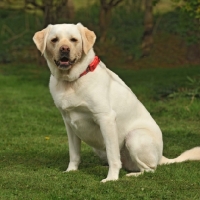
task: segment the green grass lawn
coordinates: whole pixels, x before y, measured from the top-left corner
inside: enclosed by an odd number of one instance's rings
[[[65,200],[102,199],[119,199],[123,200],[128,199],[172,199],[189,200],[200,199],[200,162],[189,162],[158,167],[155,173],[146,173],[142,176],[137,177],[125,177],[126,172],[121,169],[119,181],[113,182],[109,182],[104,184],[99,182],[107,175],[108,167],[102,165],[101,161],[94,155],[90,147],[83,143],[82,146],[82,161],[78,172],[62,173],[67,167],[69,159],[67,137],[63,121],[60,114],[54,105],[48,89],[49,71],[45,68],[41,68],[31,65],[9,65],[5,66],[0,66],[0,132],[1,136],[0,145],[0,200],[25,199],[54,200],[61,199]],[[188,68],[166,69],[159,69],[131,71],[120,69],[115,70],[131,88],[147,108],[160,126],[163,132],[164,144],[164,154],[168,157],[176,157],[182,152],[192,147],[200,145],[200,99],[196,98],[192,101],[190,96],[186,97],[180,95],[175,98],[166,98],[162,96],[173,88],[187,87],[187,76],[194,77],[200,74],[200,67],[186,67]]]

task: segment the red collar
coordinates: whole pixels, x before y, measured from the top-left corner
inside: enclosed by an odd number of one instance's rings
[[[98,65],[100,61],[99,57],[97,56],[95,56],[93,60],[90,64],[86,69],[85,71],[80,74],[79,78],[85,75],[89,72],[93,72],[96,68]]]

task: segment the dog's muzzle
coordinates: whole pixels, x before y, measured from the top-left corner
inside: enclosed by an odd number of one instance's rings
[[[70,54],[64,54],[62,53],[59,59],[60,60],[54,60],[54,61],[58,68],[64,70],[68,70],[70,67],[71,66],[75,63],[76,59],[70,60],[69,55]]]
[[[62,45],[64,46],[61,46],[59,50],[60,56],[59,60],[54,60],[54,61],[58,68],[63,69],[61,70],[66,70],[70,69],[73,64],[75,63],[76,59],[71,60],[70,57],[70,48],[66,45]]]

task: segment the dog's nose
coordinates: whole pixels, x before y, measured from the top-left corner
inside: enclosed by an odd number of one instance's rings
[[[70,48],[66,45],[64,45],[60,47],[60,52],[62,53],[66,52],[70,52]]]

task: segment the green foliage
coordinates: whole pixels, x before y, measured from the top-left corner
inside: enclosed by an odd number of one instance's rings
[[[26,13],[22,10],[8,10],[4,9],[0,11],[0,16],[3,20],[0,21],[0,31],[1,29],[0,42],[4,45],[0,47],[0,63],[6,63],[20,61],[26,61],[30,62],[31,60],[35,59],[34,55],[29,52],[33,50],[33,45],[32,38],[34,33],[42,28],[42,17],[36,14]],[[128,55],[131,55],[136,58],[139,58],[141,54],[140,48],[142,33],[143,35],[143,13],[135,11],[134,8],[128,9],[122,6],[122,7],[114,9],[113,16],[108,32],[108,36],[107,40],[109,43],[116,44]],[[97,42],[100,35],[99,24],[99,13],[100,9],[98,4],[91,4],[86,8],[84,7],[77,10],[75,17],[72,21],[61,18],[57,19],[56,23],[76,23],[80,22],[92,30],[97,34]]]
[[[182,97],[182,96],[185,97],[189,97],[193,100],[196,96],[196,98],[200,98],[200,76],[192,78],[188,76],[187,77],[187,81],[185,86],[180,87],[176,88],[177,89],[168,95],[169,98]]]
[[[175,2],[182,2],[182,4],[181,9],[185,12],[186,12],[192,17],[198,19],[200,18],[200,1],[198,0],[172,0]]]
[[[32,41],[33,34],[42,28],[42,17],[36,14],[26,13],[22,10],[12,10],[0,9],[0,15],[1,19],[0,24],[0,43],[2,44],[0,48],[0,63],[20,62],[27,61],[29,62],[35,60],[34,55],[32,51],[35,47]],[[108,33],[107,43],[117,46],[128,57],[140,58],[141,54],[141,42],[144,28],[143,23],[144,13],[138,9],[134,8],[134,3],[127,4],[125,3],[113,10],[113,15]],[[165,14],[161,17],[161,22],[159,23],[158,30],[179,35],[186,41],[188,45],[197,44],[200,40],[200,28],[198,20],[193,18],[194,16],[182,9],[176,9],[176,11]],[[99,4],[95,3],[88,3],[88,6],[83,6],[76,11],[75,19],[71,21],[59,18],[55,23],[76,23],[80,22],[92,30],[94,30],[97,35],[97,48],[98,46],[98,39],[100,35],[99,24]],[[159,3],[155,0],[154,3]]]
[[[174,32],[182,36],[185,41],[186,41],[188,45],[196,43],[198,43],[200,39],[200,28],[199,24],[200,14],[200,1],[198,0],[182,0],[184,1],[178,0],[174,0],[174,2],[181,2],[181,6],[174,12],[176,13],[175,15],[173,19],[173,22],[175,19],[176,23],[176,27],[173,27],[174,28]],[[169,21],[166,23],[170,23],[170,19]],[[172,25],[171,27],[170,25],[170,29],[172,29]],[[177,18],[175,18],[176,15]]]
[[[182,11],[184,10],[179,8],[171,12],[167,13],[162,16],[162,19],[160,24],[159,25],[158,29],[163,31],[166,32],[180,35],[186,42],[189,45],[198,43],[200,39],[200,28],[199,23],[194,17],[189,15],[189,13]]]
[[[155,6],[161,1],[159,0],[153,0],[152,4],[154,5],[152,6]]]
[[[187,98],[191,99],[191,102],[193,102],[194,98],[200,98],[200,76],[196,76],[192,78],[189,76],[187,76],[184,82],[177,83],[177,82],[169,86],[165,86],[163,87],[161,86],[156,88],[155,91],[155,95],[156,99],[173,98]]]
[[[195,200],[200,199],[199,189],[200,190],[199,174],[200,162],[189,162],[158,167],[155,173],[147,173],[138,177],[125,177],[126,171],[121,170],[119,181],[102,184],[100,180],[106,177],[108,171],[108,167],[102,165],[101,161],[93,153],[90,147],[82,142],[82,150],[81,154],[82,160],[79,171],[67,173],[62,173],[66,168],[69,160],[68,151],[67,137],[63,121],[59,112],[55,106],[48,90],[49,70],[31,65],[6,65],[0,66],[1,71],[0,80],[0,125],[1,129],[0,152],[0,188],[1,200],[16,200],[29,199],[38,200],[73,199],[77,200],[88,199],[96,199],[100,200],[109,199],[178,199],[182,200],[193,199]],[[185,150],[199,145],[200,137],[199,123],[200,117],[200,108],[199,101],[195,100],[186,110],[186,106],[190,103],[189,99],[181,97],[162,101],[161,100],[155,101],[153,97],[154,86],[163,84],[163,87],[173,84],[175,81],[184,83],[186,76],[193,77],[199,72],[199,67],[189,67],[176,69],[133,70],[115,69],[119,75],[133,90],[141,101],[148,109],[162,129],[164,141],[164,154],[168,157],[173,157],[177,156]]]
[[[143,24],[143,17],[144,13],[140,11],[140,12],[134,10],[133,8],[128,10],[124,7],[118,7],[120,8],[116,8],[112,19],[108,36],[108,39],[119,45],[123,51],[130,55],[134,56],[135,60],[141,57],[141,45],[142,37],[144,29]]]
[[[121,48],[126,54],[134,56],[137,60],[141,55],[141,50],[140,46],[144,28],[143,25],[143,15],[144,15],[142,11],[137,11],[133,8],[126,9],[128,8],[124,7],[125,6],[121,6],[114,9],[110,25],[108,31],[107,41],[110,43],[115,44]],[[93,30],[94,30],[97,35],[97,42],[100,35],[99,24],[99,13],[100,9],[98,4],[93,4],[86,8],[88,9],[83,8],[79,9],[76,13],[76,16],[73,22],[74,23],[79,23],[81,18],[81,23],[82,23]]]
[[[98,25],[99,21],[99,9],[100,9],[98,4],[93,4],[89,5],[86,9],[85,7],[81,8],[80,9],[76,11],[75,19],[73,20],[74,22],[72,23],[76,23],[80,22],[84,25],[86,26],[86,25],[93,28],[97,34],[98,36],[99,34],[99,29]]]
[[[31,14],[26,13],[25,14],[23,10],[1,10],[0,13],[0,17],[4,19],[0,21],[0,28],[1,32],[0,37],[0,42],[2,45],[0,48],[0,62],[5,63],[13,62],[21,60],[28,59],[30,58],[30,54],[28,50],[28,47],[33,44],[32,39],[34,32],[39,28],[37,27],[41,27],[40,21],[38,17]]]

